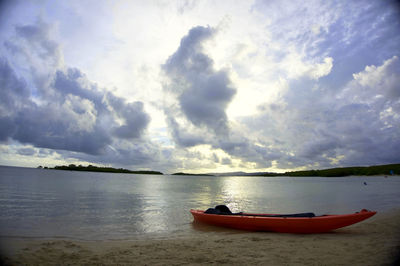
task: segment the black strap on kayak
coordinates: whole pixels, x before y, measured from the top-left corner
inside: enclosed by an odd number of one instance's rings
[[[289,214],[249,214],[243,213],[240,215],[247,216],[265,217],[299,217],[304,217],[309,218],[317,216],[314,213],[310,212],[307,213],[303,213]]]

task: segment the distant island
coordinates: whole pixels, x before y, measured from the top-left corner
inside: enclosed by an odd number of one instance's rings
[[[353,167],[335,168],[320,170],[309,170],[303,171],[287,172],[283,175],[290,176],[310,176],[331,177],[335,177],[352,176],[350,175],[358,176],[362,176],[385,175],[400,175],[400,164],[389,164],[387,165],[381,165],[362,167]]]
[[[156,171],[134,171],[126,169],[120,168],[103,167],[99,167],[91,165],[86,166],[71,164],[67,166],[56,166],[53,168],[39,166],[38,168],[50,169],[61,170],[82,171],[99,172],[119,173],[136,174],[160,175],[163,175],[163,173]]]
[[[179,173],[175,173],[171,175],[179,175],[194,176],[215,176],[211,174],[192,174],[180,172],[177,172]]]
[[[242,172],[232,173],[229,175],[244,176],[275,176],[312,177],[332,177],[357,176],[362,176],[385,175],[400,175],[400,164],[389,164],[387,165],[381,165],[362,167],[354,167],[334,168],[319,170],[314,170],[294,171],[282,173],[264,172],[248,173]],[[218,175],[224,176],[227,174],[223,173],[221,174],[215,174]]]

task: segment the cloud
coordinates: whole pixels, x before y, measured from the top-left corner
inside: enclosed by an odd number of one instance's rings
[[[347,148],[350,147],[352,153],[348,155],[350,160],[360,161],[363,159],[372,162],[396,162],[400,156],[400,141],[399,137],[400,129],[400,63],[397,56],[392,57],[379,66],[369,65],[362,71],[353,75],[354,79],[346,85],[342,92],[338,97],[338,103],[337,107],[338,113],[343,115],[337,128],[338,134],[344,134],[345,138],[342,140]]]
[[[212,38],[215,33],[215,28],[198,26],[191,29],[187,35],[182,38],[180,45],[176,52],[168,58],[167,62],[163,65],[163,69],[168,77],[169,82],[165,89],[166,92],[175,96],[179,106],[179,110],[191,124],[197,127],[204,127],[217,133],[223,134],[228,132],[228,120],[225,110],[235,94],[236,90],[231,83],[227,70],[215,70],[213,64],[213,60],[204,52],[203,43]],[[174,127],[175,123],[170,125]],[[167,116],[172,115],[167,113]]]
[[[86,77],[79,69],[68,67],[63,64],[61,49],[57,43],[51,39],[51,27],[39,19],[36,24],[15,27],[16,33],[12,40],[5,42],[5,48],[12,52],[7,58],[0,58],[0,92],[1,96],[0,105],[0,118],[2,122],[0,128],[0,141],[14,140],[37,147],[78,152],[94,155],[104,154],[109,146],[119,139],[133,140],[142,137],[150,119],[149,115],[145,113],[142,101],[130,102],[100,88]],[[25,79],[19,78],[9,61],[17,65],[25,57],[29,74]],[[38,71],[36,65],[40,66]]]
[[[229,158],[224,158],[221,160],[221,164],[226,165],[231,165],[232,164],[232,160]]]
[[[168,124],[174,141],[183,148],[187,148],[203,144],[209,145],[214,149],[220,149],[225,152],[227,156],[233,156],[237,158],[241,158],[245,161],[255,161],[267,166],[271,165],[271,160],[266,160],[272,158],[271,153],[253,144],[244,136],[240,133],[232,131],[225,110],[237,92],[231,81],[228,70],[215,70],[213,60],[204,50],[204,43],[212,38],[216,33],[214,28],[199,26],[191,29],[187,35],[182,38],[180,45],[176,52],[168,58],[167,62],[163,65],[163,69],[168,78],[168,82],[164,88],[165,93],[172,98],[165,108]],[[229,165],[232,159],[225,157],[222,161],[211,155],[210,159]]]
[[[163,155],[162,155],[158,145],[145,139],[138,139],[126,141],[125,138],[121,140],[113,141],[112,145],[104,147],[105,151],[101,154],[73,153],[65,151],[60,151],[61,155],[66,158],[73,158],[82,161],[97,163],[122,167],[131,166],[139,167],[143,169],[151,169],[151,166],[159,166]]]
[[[60,59],[60,54],[59,56],[60,50],[59,45],[54,41],[49,38],[51,27],[40,19],[39,19],[36,25],[32,25],[16,26],[15,29],[18,36],[24,42],[28,45],[36,48],[39,56],[46,59]]]
[[[178,122],[172,117],[168,117],[168,125],[170,126],[173,139],[175,140],[177,144],[183,147],[190,147],[205,143],[207,142],[204,135],[202,135],[198,133],[196,135],[195,129],[192,129],[190,133],[189,131],[184,128],[182,128]]]
[[[36,154],[36,153],[35,149],[31,148],[22,148],[18,150],[18,154],[26,156],[31,156]]]
[[[108,103],[113,109],[115,113],[119,118],[123,120],[123,124],[115,128],[114,131],[115,136],[125,139],[130,139],[139,138],[143,133],[147,126],[150,121],[150,116],[144,112],[144,107],[143,103],[138,101],[129,103],[127,103],[124,99],[117,97],[110,93],[108,93],[106,98]]]
[[[400,64],[398,56],[393,56],[393,57],[385,61],[382,66],[377,67],[373,65],[371,66],[366,66],[364,71],[359,73],[353,74],[354,81],[351,85],[347,92],[347,93],[355,95],[359,100],[366,101],[372,100],[377,97],[381,96],[388,100],[397,100],[400,96],[399,82],[400,80],[398,74],[400,71]]]
[[[377,66],[373,65],[367,66],[364,70],[353,75],[353,79],[335,92],[325,90],[317,81],[311,82],[298,82],[292,83],[280,103],[263,105],[258,116],[241,119],[242,123],[248,126],[249,132],[248,137],[262,140],[276,151],[277,166],[283,168],[289,168],[305,166],[309,167],[331,167],[339,164],[343,166],[394,163],[398,162],[400,142],[399,136],[400,132],[400,101],[398,93],[400,89],[400,66],[398,57],[394,56]]]
[[[4,141],[11,135],[15,133],[16,127],[13,120],[13,116],[15,116],[15,111],[18,107],[26,105],[25,101],[29,98],[30,94],[25,82],[23,80],[16,77],[15,73],[5,58],[0,57],[0,122],[0,140]]]

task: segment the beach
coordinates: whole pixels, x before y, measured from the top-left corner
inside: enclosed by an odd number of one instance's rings
[[[2,263],[6,265],[202,265],[206,264],[249,265],[395,265],[399,262],[400,240],[400,210],[393,210],[381,213],[361,223],[329,233],[304,235],[290,234],[283,234],[268,232],[251,232],[222,229],[199,225],[194,234],[156,238],[142,238],[120,241],[83,241],[63,239],[1,238]]]

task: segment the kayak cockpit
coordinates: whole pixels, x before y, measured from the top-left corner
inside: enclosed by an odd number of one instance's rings
[[[304,213],[286,214],[253,214],[240,212],[238,213],[232,213],[229,208],[225,205],[218,205],[214,208],[210,208],[203,212],[206,214],[228,215],[230,215],[249,216],[266,217],[291,217],[296,218],[294,217],[305,218],[309,218],[316,217],[315,213],[309,212]]]

